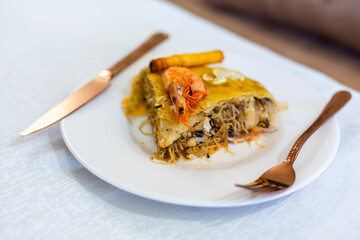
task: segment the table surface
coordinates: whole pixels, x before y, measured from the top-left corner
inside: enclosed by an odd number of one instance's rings
[[[169,3],[160,1],[63,1],[51,2],[38,0],[30,1],[14,0],[0,3],[0,119],[0,239],[202,239],[358,239],[360,232],[360,187],[359,161],[360,129],[360,96],[358,92],[350,89],[354,97],[337,117],[341,131],[340,147],[333,162],[323,174],[308,186],[290,196],[263,204],[234,208],[200,208],[179,206],[152,201],[120,190],[94,176],[79,163],[66,148],[57,124],[26,138],[19,137],[18,133],[28,124],[69,94],[74,87],[85,79],[90,79],[100,70],[105,68],[123,56],[153,32],[161,30],[170,33],[171,39],[161,46],[164,50],[173,47],[175,40],[179,48],[183,45],[198,51],[219,47],[219,38],[224,43],[223,50],[266,55],[269,61],[288,61],[272,52],[191,14]],[[316,81],[304,79],[325,98],[329,98],[337,89],[348,89],[335,81],[320,78]],[[188,28],[199,29],[198,34],[189,36]]]

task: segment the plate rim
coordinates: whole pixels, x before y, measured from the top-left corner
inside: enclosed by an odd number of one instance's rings
[[[197,207],[220,208],[239,207],[253,205],[267,202],[279,199],[280,198],[288,196],[301,189],[305,187],[310,183],[320,176],[328,167],[332,162],[337,152],[340,142],[340,130],[337,119],[335,118],[331,119],[335,122],[336,137],[337,136],[335,145],[331,152],[331,160],[319,170],[317,175],[314,175],[306,181],[303,182],[296,188],[291,187],[286,190],[279,192],[276,194],[270,194],[265,197],[252,199],[244,201],[229,204],[227,203],[222,204],[218,202],[208,203],[210,204],[205,204],[202,202],[196,203],[198,202],[183,200],[179,200],[176,198],[165,197],[160,197],[157,195],[152,195],[142,191],[137,191],[136,189],[129,187],[125,185],[121,185],[121,186],[88,165],[76,151],[71,145],[66,135],[63,122],[60,123],[60,127],[63,138],[66,145],[69,150],[76,159],[88,170],[93,174],[102,180],[121,190],[125,191],[131,194],[151,200],[160,202],[170,204],[181,206]]]
[[[252,205],[275,200],[289,195],[303,188],[320,176],[328,167],[334,159],[340,143],[340,128],[336,117],[334,117],[328,121],[330,122],[334,122],[334,135],[336,138],[333,147],[328,155],[330,160],[325,164],[321,165],[321,168],[317,169],[316,174],[314,174],[306,181],[302,181],[301,184],[283,191],[272,194],[269,194],[260,198],[253,198],[237,202],[213,202],[209,201],[206,205],[203,201],[198,202],[191,200],[179,199],[175,197],[163,196],[156,194],[151,194],[151,192],[140,190],[130,187],[125,184],[120,184],[115,182],[105,175],[90,166],[85,159],[82,158],[80,154],[77,153],[76,148],[71,145],[71,142],[67,136],[64,124],[64,120],[60,120],[60,128],[62,136],[67,147],[74,157],[88,170],[97,177],[114,186],[129,193],[152,200],[165,203],[183,206],[200,207],[222,208],[229,207],[236,207]],[[305,81],[301,80],[301,82],[316,93],[322,100],[324,100],[320,93]],[[318,74],[317,70],[309,69],[305,66],[301,71],[305,71],[312,75]],[[77,86],[81,86],[89,81],[83,81]],[[231,53],[231,55],[239,56],[241,54]],[[252,56],[250,57],[256,60],[259,57]],[[278,66],[280,64],[271,63]],[[328,78],[328,76],[318,72]],[[261,60],[263,62],[269,62]]]

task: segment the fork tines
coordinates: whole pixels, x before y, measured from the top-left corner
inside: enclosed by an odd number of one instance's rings
[[[289,187],[289,185],[287,185],[277,182],[261,177],[255,181],[251,183],[244,185],[239,184],[235,184],[235,186],[244,188],[252,190],[267,191],[276,191],[285,189]]]

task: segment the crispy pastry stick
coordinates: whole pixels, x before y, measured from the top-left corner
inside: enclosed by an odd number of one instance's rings
[[[224,58],[223,55],[222,51],[216,50],[217,51],[203,52],[205,53],[189,54],[175,55],[168,57],[155,59],[150,62],[150,66],[151,72],[156,72],[164,70],[172,66],[189,67],[199,66],[214,63],[222,62],[223,58]]]

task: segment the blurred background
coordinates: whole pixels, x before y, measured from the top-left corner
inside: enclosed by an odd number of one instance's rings
[[[360,0],[168,0],[171,2],[199,16],[209,20],[239,35],[266,47],[280,54],[324,73],[344,84],[360,91]]]

